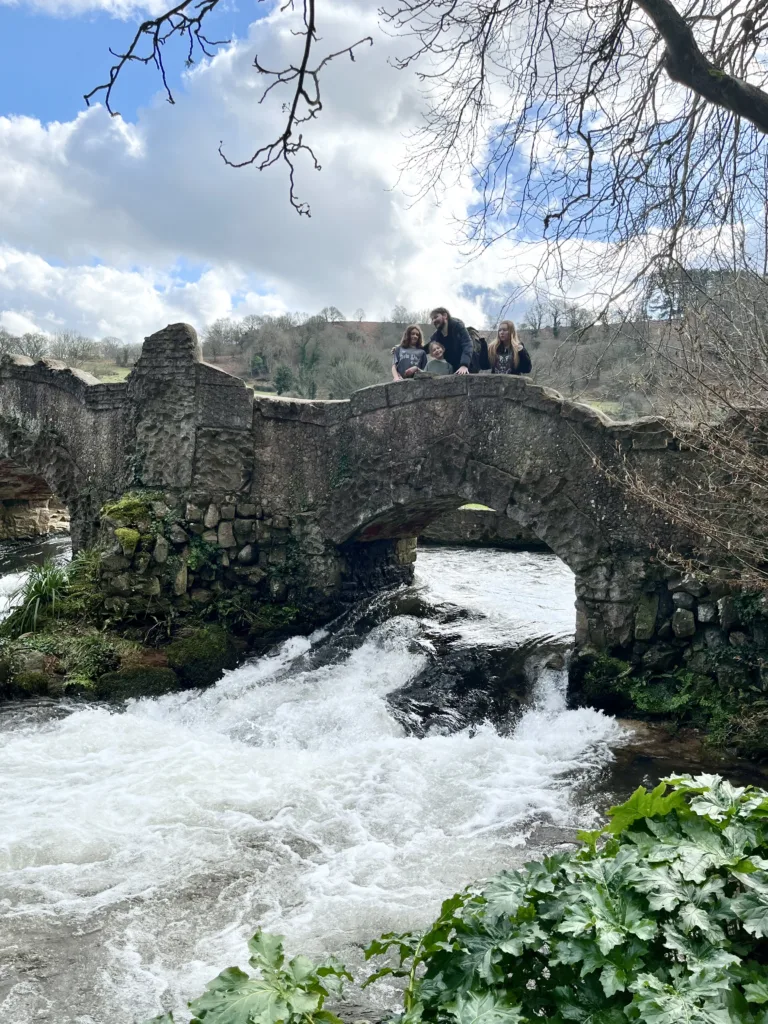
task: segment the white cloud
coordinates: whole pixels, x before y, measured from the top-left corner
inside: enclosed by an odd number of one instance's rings
[[[220,139],[233,159],[248,156],[255,146],[273,137],[281,122],[281,96],[259,106],[264,81],[251,69],[254,52],[275,68],[293,57],[299,43],[285,18],[275,15],[252,25],[249,40],[236,44],[190,74],[175,107],[157,99],[130,125],[98,108],[85,111],[70,123],[46,125],[27,117],[0,118],[0,309],[51,330],[63,323],[88,333],[135,337],[179,318],[198,325],[230,312],[290,309],[313,311],[332,303],[350,315],[361,306],[370,318],[387,313],[397,301],[416,308],[443,303],[465,319],[480,320],[480,302],[464,296],[464,289],[504,294],[508,278],[524,278],[523,249],[507,242],[465,267],[454,242],[459,232],[452,218],[462,216],[474,195],[466,180],[448,192],[439,208],[425,201],[409,209],[405,194],[394,188],[407,132],[416,123],[420,104],[415,77],[387,65],[392,42],[379,34],[373,10],[368,6],[333,4],[323,7],[322,47],[330,52],[370,32],[377,44],[361,51],[355,64],[341,57],[327,68],[323,81],[324,111],[309,133],[323,168],[320,173],[301,160],[297,172],[298,193],[312,204],[312,219],[299,218],[288,204],[285,168],[234,170],[225,166],[216,151]]]

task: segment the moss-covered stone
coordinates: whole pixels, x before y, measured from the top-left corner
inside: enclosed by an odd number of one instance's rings
[[[154,515],[152,503],[158,499],[158,495],[153,492],[135,492],[128,492],[115,501],[106,504],[101,511],[102,515],[109,519],[126,524],[134,524],[141,520],[152,519]]]
[[[115,536],[122,549],[123,555],[127,558],[131,558],[135,552],[141,537],[139,531],[135,529],[127,527],[122,527],[115,530]]]
[[[173,642],[166,649],[169,664],[177,671],[184,687],[201,687],[210,685],[218,680],[224,670],[236,667],[239,660],[240,650],[234,638],[225,630],[216,626],[208,626],[191,631],[188,635]]]
[[[123,700],[131,698],[152,697],[171,692],[180,688],[180,681],[176,672],[166,667],[141,667],[137,668],[128,668],[103,674],[95,683],[95,695],[99,700]]]
[[[654,636],[656,619],[659,605],[659,596],[655,594],[642,595],[638,603],[635,618],[635,639],[642,641],[650,640]]]
[[[16,674],[13,679],[14,687],[19,691],[21,696],[43,696],[47,694],[49,689],[50,679],[49,675],[41,671],[24,671]]]

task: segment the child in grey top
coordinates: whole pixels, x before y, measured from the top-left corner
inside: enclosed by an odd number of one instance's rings
[[[431,341],[428,347],[429,356],[424,373],[432,375],[438,375],[451,374],[453,371],[450,363],[444,358],[445,352],[445,348],[439,341]]]

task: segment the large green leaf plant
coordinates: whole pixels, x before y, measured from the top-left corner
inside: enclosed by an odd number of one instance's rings
[[[682,776],[665,779],[651,792],[640,787],[627,802],[609,811],[609,823],[599,831],[580,834],[584,845],[578,852],[557,854],[501,874],[446,900],[436,921],[423,933],[387,934],[371,943],[365,955],[382,963],[366,984],[388,976],[403,979],[403,1010],[386,1018],[393,1024],[621,1024],[768,1024],[768,793],[755,787],[736,787],[716,775]],[[245,994],[247,976],[231,968],[212,983],[205,995],[191,1004],[196,1024],[298,1024],[303,1004],[257,996],[250,1009]],[[302,1019],[331,1020],[319,999]],[[327,991],[318,969],[308,965],[314,984]],[[345,971],[335,964],[333,975],[339,983]],[[239,997],[230,996],[231,984],[244,989]]]

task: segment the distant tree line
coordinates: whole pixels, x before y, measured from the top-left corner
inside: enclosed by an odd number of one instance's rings
[[[106,361],[121,367],[132,366],[137,360],[141,351],[141,344],[126,344],[121,339],[111,336],[97,340],[71,330],[63,330],[50,335],[40,332],[27,332],[17,335],[0,326],[0,355],[9,354],[24,355],[36,360],[46,357],[59,360],[71,366],[80,367],[89,362]]]

